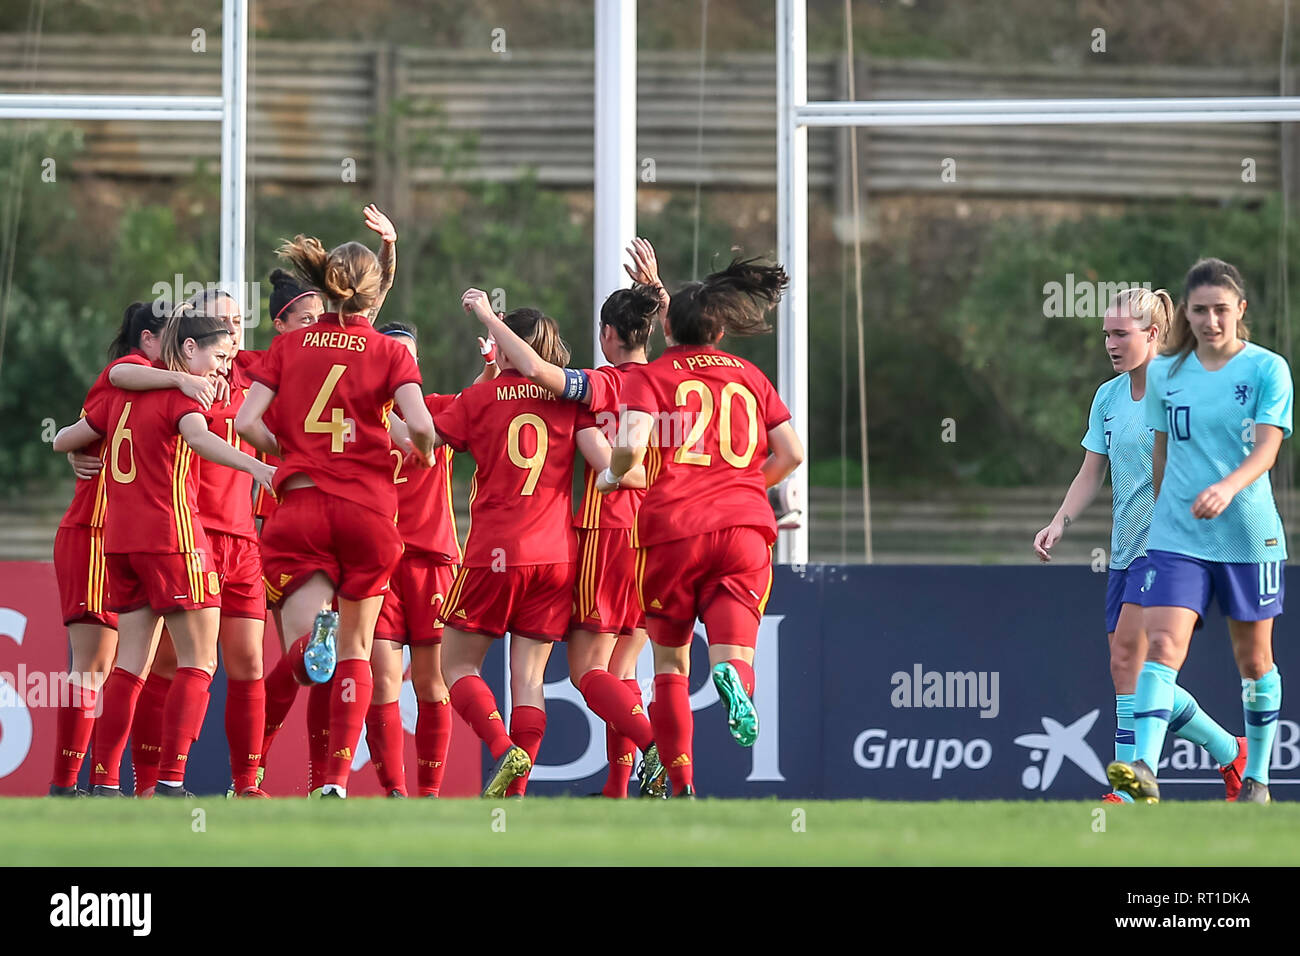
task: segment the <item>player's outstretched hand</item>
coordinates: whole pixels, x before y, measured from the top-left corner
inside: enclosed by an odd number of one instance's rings
[[[218,387],[208,377],[185,374],[180,381],[180,389],[186,396],[199,402],[205,411],[209,410],[218,396]]]
[[[384,243],[395,243],[397,239],[397,234],[394,223],[372,203],[366,206],[363,211],[366,226],[378,234]]]
[[[625,269],[634,282],[655,286],[660,285],[657,258],[652,245],[645,239],[638,237],[633,239],[632,244],[625,250],[633,260],[631,265],[624,264]]]
[[[1051,558],[1050,550],[1062,537],[1064,528],[1060,521],[1054,521],[1039,531],[1034,540],[1034,550],[1041,562],[1050,562]]]
[[[477,317],[481,320],[494,316],[487,292],[474,288],[469,288],[462,296],[462,306],[466,312]]]
[[[68,453],[67,457],[76,477],[82,480],[95,479],[103,468],[103,463],[98,456],[89,455],[74,451]]]
[[[1236,495],[1224,482],[1217,482],[1203,490],[1196,498],[1191,508],[1192,515],[1199,519],[1213,519],[1222,513],[1230,504]]]

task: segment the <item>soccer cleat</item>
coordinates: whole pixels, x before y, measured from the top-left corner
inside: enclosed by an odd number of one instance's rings
[[[503,799],[507,789],[514,780],[529,773],[532,767],[531,759],[523,749],[515,744],[505,752],[497,762],[482,793],[482,798]]]
[[[640,797],[666,798],[668,781],[666,770],[659,757],[657,747],[653,742],[645,752],[638,773],[640,784]]]
[[[338,627],[338,612],[323,610],[316,615],[311,634],[304,649],[304,667],[310,681],[317,684],[327,683],[333,676],[337,662],[336,643]]]
[[[253,789],[259,789],[265,775],[265,768],[258,766],[256,773],[256,780]],[[228,788],[225,795],[226,799],[232,799],[238,796],[243,796],[247,793],[236,794],[234,783],[232,782]],[[264,794],[266,797],[270,794]]]
[[[48,796],[53,797],[73,798],[84,797],[88,795],[85,791],[80,790],[76,785],[65,787],[55,785],[51,785]]]
[[[751,747],[757,739],[759,729],[757,712],[734,667],[729,662],[722,662],[712,667],[711,676],[719,694],[727,708],[728,723],[732,736],[742,746]]]
[[[1159,790],[1155,774],[1145,762],[1137,760],[1132,763],[1112,762],[1107,768],[1107,778],[1116,792],[1129,794],[1135,802],[1154,804],[1159,802]]]
[[[1250,803],[1267,804],[1272,802],[1269,787],[1252,778],[1245,778],[1242,782],[1240,791],[1235,802],[1244,803]]]
[[[1242,788],[1242,775],[1245,769],[1247,758],[1247,739],[1243,737],[1237,737],[1239,752],[1237,758],[1229,765],[1219,768],[1220,773],[1224,780],[1226,793],[1226,802],[1235,802]]]
[[[682,798],[692,800],[696,800],[696,791],[692,785],[686,785],[680,793],[674,794],[674,798]]]
[[[312,790],[308,793],[308,799],[319,798],[323,796],[323,787],[319,787]]]
[[[254,798],[269,799],[270,795],[256,786],[242,790],[238,795],[238,799]]]
[[[1105,803],[1116,803],[1123,804],[1129,802],[1116,792],[1111,792],[1106,794],[1102,797],[1100,802]]]
[[[320,792],[320,799],[346,799],[346,794],[338,789],[334,788],[329,790],[322,788]]]
[[[395,788],[387,794],[387,798],[403,799],[407,799],[407,794],[399,789]]]
[[[124,795],[119,787],[114,787],[103,785],[94,785],[89,793],[93,797],[123,797]]]
[[[169,786],[160,782],[154,789],[154,797],[159,799],[168,798],[178,799],[193,798],[196,796],[184,788],[183,784],[178,786]]]
[[[152,799],[155,795],[156,786],[150,786],[136,795],[136,799]]]

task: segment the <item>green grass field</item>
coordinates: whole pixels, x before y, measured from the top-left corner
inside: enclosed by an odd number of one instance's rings
[[[498,804],[475,800],[420,801],[350,800],[345,803],[286,799],[234,803],[216,797],[184,802],[23,799],[0,800],[0,863],[11,865],[699,865],[1126,865],[1140,859],[1145,865],[1293,865],[1300,856],[1300,803],[1262,807],[1204,803],[1170,803],[1155,807],[1105,806],[1104,820],[1094,815],[1097,804],[1078,802],[971,802],[903,803],[853,801],[701,800],[697,802],[535,798]]]

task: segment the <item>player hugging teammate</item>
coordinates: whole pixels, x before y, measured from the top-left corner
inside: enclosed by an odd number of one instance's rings
[[[203,293],[165,314],[138,303],[128,310],[112,358],[86,398],[84,416],[55,439],[81,479],[55,545],[60,589],[80,692],[61,716],[51,795],[73,795],[81,759],[92,750],[94,793],[117,796],[124,746],[132,740],[138,795],[183,796],[187,754],[202,725],[219,643],[227,671],[227,730],[234,797],[260,797],[266,755],[301,686],[307,685],[312,786],[324,797],[344,797],[363,724],[381,785],[391,796],[406,796],[399,693],[407,644],[417,704],[418,793],[439,795],[455,708],[496,760],[484,796],[523,795],[545,731],[544,670],[555,643],[568,639],[570,679],[607,726],[608,797],[626,797],[635,749],[642,752],[641,795],[694,795],[689,699],[689,647],[697,614],[709,632],[711,669],[735,738],[748,747],[758,735],[752,664],[758,624],[769,592],[775,525],[766,493],[802,461],[802,447],[772,386],[751,364],[716,348],[723,336],[760,333],[786,281],[781,267],[741,261],[668,297],[650,244],[638,238],[629,250],[634,287],[612,293],[601,312],[601,348],[610,365],[574,370],[555,321],[532,308],[494,314],[484,293],[470,289],[461,304],[488,327],[480,376],[457,394],[422,394],[414,327],[371,324],[394,277],[396,232],[384,214],[368,206],[365,223],[384,240],[380,256],[355,241],[330,250],[302,235],[280,247],[295,273],[275,270],[271,315],[277,334],[267,352],[243,351],[240,305],[226,293]],[[471,528],[463,556],[456,535],[451,485],[452,451],[472,453]],[[509,730],[479,670],[492,642],[509,634]],[[285,654],[263,682],[262,637],[267,606],[275,610]],[[635,672],[648,633],[655,646],[655,696],[647,716]],[[662,413],[689,423],[663,443],[646,425]],[[669,352],[649,363],[646,345],[657,322],[668,336]],[[572,471],[579,452],[585,464],[584,494],[575,514]],[[93,710],[104,704],[92,747]]]

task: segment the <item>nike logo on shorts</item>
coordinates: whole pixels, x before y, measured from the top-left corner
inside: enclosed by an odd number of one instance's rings
[[[1276,601],[1276,598],[1271,598],[1267,600],[1261,599],[1259,601],[1259,606],[1263,607],[1268,605]]]

